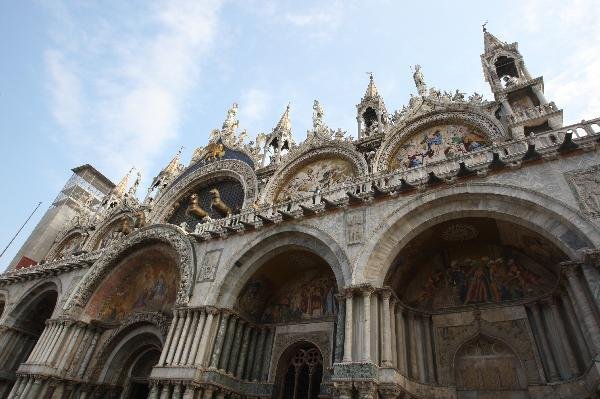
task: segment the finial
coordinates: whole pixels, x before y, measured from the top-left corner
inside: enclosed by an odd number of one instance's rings
[[[378,95],[378,91],[376,86],[374,80],[373,72],[367,72],[368,75],[369,73],[369,83],[364,97],[365,99],[377,97]]]
[[[486,25],[488,24],[488,20],[487,20],[482,24],[482,28],[483,32],[487,32]]]

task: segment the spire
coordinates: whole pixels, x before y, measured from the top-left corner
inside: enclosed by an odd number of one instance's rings
[[[366,90],[363,100],[366,99],[375,98],[379,96],[377,87],[376,86],[374,80],[373,73],[369,73],[370,76],[369,83]]]
[[[288,103],[287,107],[279,121],[276,126],[273,130],[274,133],[278,132],[282,135],[289,134],[291,133],[291,122],[289,114],[290,108],[290,104]]]
[[[178,171],[180,167],[180,159],[181,153],[183,149],[183,145],[171,160],[168,165],[164,168],[161,174],[172,175]]]
[[[484,41],[484,51],[487,52],[495,50],[497,48],[502,47],[508,45],[500,40],[495,36],[489,32],[487,30],[484,23],[483,27]]]
[[[121,180],[117,185],[114,190],[114,194],[119,197],[121,197],[124,195],[128,185],[129,177],[134,168],[131,168],[127,173]]]

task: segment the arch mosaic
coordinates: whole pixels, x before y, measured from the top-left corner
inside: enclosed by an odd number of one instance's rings
[[[375,171],[383,172],[400,167],[413,167],[415,162],[411,162],[412,157],[419,153],[423,157],[427,157],[433,161],[443,159],[471,151],[488,144],[504,136],[504,132],[501,125],[488,116],[473,110],[467,111],[451,111],[430,113],[413,120],[395,132],[390,132],[386,140],[375,155],[374,166]],[[406,143],[423,147],[417,151],[400,148]],[[399,166],[395,158],[399,153],[406,155]],[[417,136],[423,132],[425,137]],[[413,144],[411,140],[418,140]],[[406,162],[410,166],[402,165]]]
[[[263,203],[271,203],[299,195],[309,195],[317,188],[322,190],[349,182],[356,176],[366,175],[368,171],[368,166],[363,156],[352,148],[340,142],[309,150],[300,154],[284,165],[272,176],[264,190],[261,198]]]
[[[207,303],[214,303],[219,306],[232,308],[246,283],[260,267],[275,256],[291,249],[300,249],[309,251],[321,257],[330,267],[335,277],[338,291],[349,283],[351,278],[351,268],[349,259],[343,249],[335,240],[325,233],[312,227],[302,226],[291,226],[286,228],[272,229],[263,233],[235,253],[242,253],[240,257],[231,257],[224,264],[226,272],[218,275],[216,281],[211,286],[207,299]]]
[[[519,225],[535,232],[547,239],[572,259],[578,259],[581,255],[581,250],[585,248],[594,248],[600,246],[600,234],[579,211],[547,196],[514,186],[484,183],[470,183],[437,190],[423,194],[403,205],[389,214],[374,231],[357,263],[354,280],[360,282],[370,282],[378,286],[382,285],[395,258],[401,249],[416,236],[430,227],[441,222],[466,216],[495,218]]]
[[[246,207],[255,202],[258,191],[258,182],[253,170],[247,163],[238,160],[230,159],[226,159],[207,164],[180,179],[176,180],[152,205],[152,210],[149,217],[149,223],[163,223],[171,214],[175,210],[177,203],[183,199],[190,190],[206,181],[206,182],[219,177],[229,177],[241,183],[244,193],[244,200],[242,208]]]
[[[195,269],[195,252],[190,238],[185,235],[176,227],[167,225],[154,225],[136,231],[107,247],[102,255],[84,276],[65,305],[65,310],[70,313],[79,312],[83,309],[99,285],[119,263],[121,258],[145,243],[162,242],[172,247],[178,255],[178,266],[180,279],[177,292],[176,304],[181,305],[187,304],[192,291]]]

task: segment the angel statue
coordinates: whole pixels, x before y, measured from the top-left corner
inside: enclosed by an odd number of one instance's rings
[[[419,95],[424,96],[427,94],[427,86],[424,80],[424,76],[421,70],[421,66],[417,63],[414,68],[413,78]]]
[[[315,131],[318,130],[324,126],[323,117],[324,119],[324,111],[320,104],[318,100],[314,100],[313,107],[313,128]]]

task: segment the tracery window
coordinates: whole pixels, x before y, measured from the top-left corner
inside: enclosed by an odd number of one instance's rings
[[[312,345],[308,347],[300,348],[295,350],[289,358],[287,369],[283,382],[280,398],[285,399],[317,399],[319,394],[323,371],[323,359],[318,349]]]

